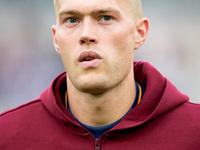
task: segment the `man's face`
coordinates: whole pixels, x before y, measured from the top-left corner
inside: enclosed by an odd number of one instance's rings
[[[136,25],[136,21],[129,5],[125,0],[60,0],[56,11],[57,21],[57,25],[52,27],[54,36],[54,44],[62,58],[67,74],[68,81],[77,89],[84,92],[95,93],[102,93],[120,84],[128,77],[133,77],[133,68],[134,50],[137,49],[136,44],[136,38],[137,34]]]

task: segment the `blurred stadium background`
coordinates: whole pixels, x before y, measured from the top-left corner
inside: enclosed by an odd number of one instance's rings
[[[64,71],[63,65],[59,55],[56,53],[52,43],[52,35],[51,26],[55,24],[55,20],[53,4],[53,0],[0,0],[0,84],[0,113],[8,109],[10,109],[40,96],[40,93],[47,88],[58,74]],[[200,20],[199,16],[200,12],[200,0],[190,0],[167,0],[143,0],[143,8],[144,16],[150,20],[150,29],[147,41],[140,49],[136,51],[136,55],[135,60],[149,61],[152,64],[165,76],[182,92],[190,96],[191,101],[194,102],[200,103],[200,98],[199,94],[200,90],[200,50],[199,46],[200,42]]]

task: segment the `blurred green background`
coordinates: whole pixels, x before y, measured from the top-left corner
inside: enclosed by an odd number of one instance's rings
[[[0,0],[0,112],[13,108],[40,96],[40,93],[48,87],[56,76],[65,70],[59,55],[55,51],[53,46],[51,26],[55,24],[55,20],[53,4],[53,0]],[[199,16],[200,12],[199,8],[200,4],[200,0],[167,0],[143,0],[143,8],[144,16],[148,18],[150,22],[150,29],[147,41],[145,43],[140,49],[136,51],[136,55],[135,60],[149,61],[152,64],[165,76],[182,92],[190,96],[192,102],[196,102],[200,103],[200,98],[199,94],[200,88],[200,50],[199,46],[200,40],[200,20]]]

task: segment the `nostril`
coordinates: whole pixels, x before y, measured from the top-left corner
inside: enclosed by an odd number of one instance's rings
[[[95,43],[95,40],[88,40],[82,39],[81,42],[81,44],[89,43],[87,44],[91,43]]]
[[[85,40],[81,40],[82,43],[86,43]]]
[[[95,42],[95,40],[90,40],[91,42]]]

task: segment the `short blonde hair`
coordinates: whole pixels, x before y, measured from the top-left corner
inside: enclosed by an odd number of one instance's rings
[[[142,4],[141,0],[136,0],[137,2],[136,6],[137,8],[137,16],[140,18],[142,18],[143,15],[142,10]]]
[[[55,10],[58,4],[58,1],[56,0],[54,0],[54,6]]]
[[[129,3],[131,7],[132,5],[131,9],[133,14],[137,19],[142,18],[142,4],[141,0],[129,0]]]

